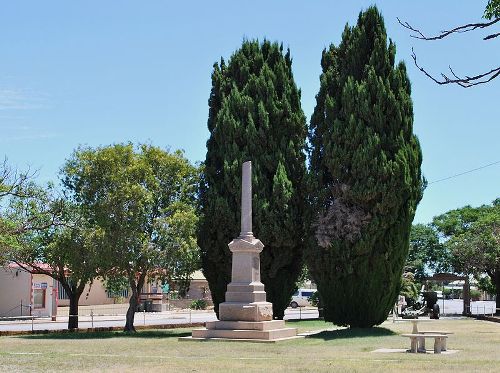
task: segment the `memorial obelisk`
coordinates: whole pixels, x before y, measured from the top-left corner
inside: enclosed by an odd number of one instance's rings
[[[229,339],[270,341],[295,337],[297,333],[296,328],[285,328],[284,320],[273,320],[272,304],[266,301],[266,294],[263,285],[260,280],[260,253],[264,247],[263,243],[252,235],[252,196],[251,173],[251,161],[246,161],[242,166],[241,222],[241,229],[239,237],[232,240],[228,245],[232,255],[232,273],[231,282],[228,284],[224,302],[219,305],[219,321],[207,322],[206,329],[194,329],[192,333],[192,339],[228,338]]]

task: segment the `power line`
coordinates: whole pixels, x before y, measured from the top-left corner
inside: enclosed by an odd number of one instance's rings
[[[479,170],[480,170],[493,165],[498,164],[500,163],[500,160],[486,165],[485,165],[457,174],[444,178],[440,179],[430,182],[428,182],[428,185],[439,182],[447,180],[460,176]]]

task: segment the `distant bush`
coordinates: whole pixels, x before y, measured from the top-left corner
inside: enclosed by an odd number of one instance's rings
[[[453,290],[449,288],[445,288],[443,291],[443,296],[446,298],[444,299],[448,299],[452,298]]]
[[[206,300],[202,299],[196,299],[198,300],[193,300],[190,305],[190,309],[201,310],[202,310],[206,309],[208,304],[207,304]]]
[[[311,305],[315,307],[319,307],[320,302],[319,293],[320,292],[316,291],[308,298],[308,300],[311,304]]]
[[[470,296],[472,300],[479,300],[481,296],[481,292],[480,291],[475,289],[471,289],[470,292]]]

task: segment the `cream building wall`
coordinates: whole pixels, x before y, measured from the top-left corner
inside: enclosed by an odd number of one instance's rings
[[[31,274],[18,268],[4,268],[0,267],[0,317],[11,317],[25,315],[29,315],[29,305],[31,302]]]
[[[16,266],[10,266],[6,267],[0,267],[0,316],[5,317],[30,316],[30,314],[37,317],[51,317],[55,312],[57,284],[53,279],[46,275],[40,274],[32,274]]]
[[[34,305],[31,310],[33,315],[37,317],[49,317],[56,314],[55,306],[64,307],[61,311],[69,306],[69,299],[61,299],[64,295],[60,285],[47,275],[30,273],[16,266],[12,266],[5,268],[0,267],[0,317],[30,316],[30,305]],[[127,297],[112,297],[108,296],[102,279],[95,279],[91,286],[87,285],[79,300],[79,306],[109,305],[117,303],[128,303],[130,292]],[[192,299],[211,299],[208,284],[201,271],[196,271],[193,275],[186,301],[189,303]],[[156,305],[154,310],[161,310],[161,304],[165,302],[167,297],[162,294],[161,282],[154,281],[145,284],[141,301],[149,299]],[[57,291],[58,300],[54,299]],[[21,312],[21,303],[23,307]]]
[[[83,306],[92,305],[100,305],[113,304],[120,301],[128,302],[128,298],[121,299],[114,297],[108,297],[103,281],[100,279],[95,279],[91,285],[87,284],[81,296],[79,301],[79,305]],[[69,299],[61,299],[61,296],[57,304],[60,306],[69,306]]]
[[[32,292],[31,297],[32,311],[32,315],[36,317],[49,317],[57,313],[57,282],[49,276],[42,274],[32,274]]]
[[[204,276],[201,270],[198,270],[193,273],[191,277],[191,281],[189,290],[187,294],[187,298],[194,299],[211,299],[211,294],[209,289],[208,282]]]

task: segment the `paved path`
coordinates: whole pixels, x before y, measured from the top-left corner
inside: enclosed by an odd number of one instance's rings
[[[284,320],[290,320],[311,319],[316,319],[319,317],[319,313],[317,308],[315,307],[299,307],[294,309],[290,308],[286,309],[285,312]]]
[[[147,325],[181,324],[197,323],[216,320],[215,313],[206,311],[186,311],[182,312],[145,313],[141,312],[136,313],[134,323],[136,326]],[[42,330],[62,330],[67,329],[68,316],[57,317],[57,321],[53,321],[43,318],[37,318],[33,320],[26,320],[0,321],[0,331],[19,331]],[[122,327],[125,323],[125,315],[119,315],[115,316],[94,316],[93,318],[89,316],[79,316],[79,328],[85,329],[87,328],[110,327]]]
[[[205,322],[217,320],[214,311],[194,311],[184,310],[182,311],[172,311],[156,313],[138,312],[135,315],[134,324],[137,326],[147,325],[184,324]],[[43,330],[62,330],[67,329],[68,316],[59,316],[56,321],[51,321],[46,318],[40,318],[20,320],[0,321],[0,331],[20,331]],[[101,315],[93,317],[87,316],[79,316],[79,328],[84,329],[88,328],[109,327],[122,327],[125,323],[125,315]],[[285,310],[285,319],[314,319],[318,317],[318,312],[316,308],[290,309]]]

